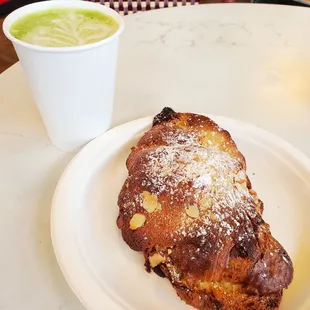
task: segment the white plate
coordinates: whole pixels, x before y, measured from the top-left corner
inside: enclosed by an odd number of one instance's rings
[[[66,279],[76,294],[87,308],[93,310],[118,310],[122,309],[141,310],[179,310],[192,309],[180,300],[167,280],[145,272],[142,254],[130,250],[123,240],[116,226],[116,219],[118,214],[117,197],[127,174],[125,162],[131,147],[136,143],[142,132],[149,128],[153,118],[148,117],[131,122],[115,128],[96,139],[84,148],[74,159],[64,173],[57,187],[53,202],[51,222],[53,244],[58,261]],[[310,288],[310,160],[283,140],[271,134],[253,126],[223,117],[211,117],[231,133],[241,151],[247,159],[249,176],[255,189],[265,204],[264,218],[271,224],[272,233],[288,251],[294,263],[295,271],[293,283],[284,294],[281,310],[310,310],[309,296]]]

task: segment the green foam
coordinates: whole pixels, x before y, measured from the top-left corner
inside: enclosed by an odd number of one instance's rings
[[[119,28],[118,22],[113,18],[100,12],[93,10],[69,8],[56,8],[29,14],[22,17],[13,23],[10,29],[10,33],[16,38],[25,42],[36,45],[52,47],[63,47],[78,46],[93,43],[104,39],[114,34]]]

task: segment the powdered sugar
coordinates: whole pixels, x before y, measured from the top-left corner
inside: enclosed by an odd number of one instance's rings
[[[212,184],[212,178],[210,174],[207,174],[199,176],[195,181],[194,179],[193,187],[196,188],[200,188],[204,186],[211,186]]]
[[[196,145],[192,146],[175,145],[173,146],[161,146],[147,154],[147,162],[144,167],[147,179],[157,190],[155,194],[159,195],[168,188],[173,190],[177,188],[179,184],[187,184],[191,181],[191,186],[197,189],[214,186],[221,187],[224,177],[229,183],[233,182],[233,174],[226,175],[228,171],[237,169],[241,166],[237,159],[231,157],[227,154],[216,149]],[[227,177],[231,179],[229,181]]]
[[[159,198],[163,195],[169,197],[171,206],[184,205],[179,226],[172,234],[174,241],[179,241],[185,238],[199,238],[202,246],[206,246],[207,241],[213,245],[213,251],[221,247],[225,238],[236,238],[236,243],[248,239],[247,234],[252,233],[250,220],[257,215],[254,199],[248,189],[246,175],[239,160],[222,151],[215,148],[202,146],[197,143],[192,145],[175,143],[181,140],[173,138],[174,143],[165,146],[160,146],[146,153],[143,168],[144,177],[141,185],[150,191]],[[189,205],[196,205],[199,209],[199,219],[192,218],[186,214],[185,209]],[[247,228],[241,232],[240,227],[247,222]]]
[[[189,145],[198,144],[198,139],[197,135],[192,134],[194,133],[184,131],[180,129],[177,129],[173,128],[173,130],[166,132],[162,132],[162,139],[169,145],[181,144],[182,145]]]

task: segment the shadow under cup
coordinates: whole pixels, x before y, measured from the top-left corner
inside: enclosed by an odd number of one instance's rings
[[[57,1],[52,0],[34,3],[20,8],[8,15],[3,24],[3,30],[5,35],[13,44],[31,89],[51,141],[58,148],[65,151],[73,151],[77,150],[94,138],[106,131],[110,126],[112,116],[119,37],[124,28],[124,21],[117,12],[98,3],[75,0]],[[114,18],[119,25],[118,30],[112,35],[100,41],[85,45],[70,47],[45,47],[26,43],[14,37],[10,32],[11,25],[20,18],[28,14],[56,8],[68,8],[94,10]]]

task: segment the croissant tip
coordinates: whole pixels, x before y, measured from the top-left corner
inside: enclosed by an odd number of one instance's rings
[[[162,111],[154,117],[153,122],[153,127],[161,123],[166,122],[176,117],[177,115],[177,114],[172,108],[168,107],[164,107]]]

